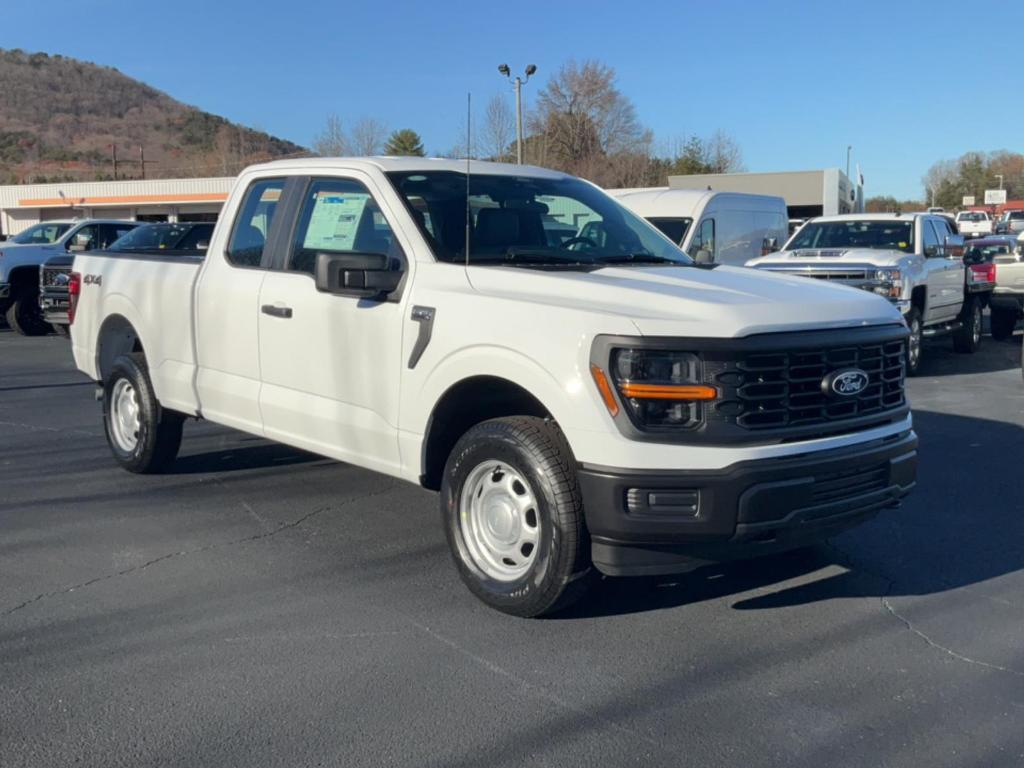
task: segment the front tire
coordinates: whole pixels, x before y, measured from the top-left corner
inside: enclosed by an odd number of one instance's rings
[[[906,316],[906,323],[910,333],[907,344],[905,360],[907,376],[913,376],[917,374],[920,366],[923,332],[922,320],[920,310],[913,306]]]
[[[582,500],[575,471],[575,461],[563,433],[554,422],[534,417],[509,417],[482,422],[468,430],[454,447],[445,467],[441,491],[442,522],[455,564],[464,583],[480,600],[500,611],[524,618],[556,612],[582,597],[590,583],[589,537],[585,527]]]
[[[992,308],[990,320],[992,338],[999,341],[1004,341],[1010,339],[1013,335],[1018,319],[1017,311],[1013,309],[997,308]]]
[[[116,358],[104,386],[103,411],[106,437],[115,458],[122,467],[134,473],[159,473],[174,461],[180,446],[184,415],[163,408],[156,399],[143,355],[135,353]]]
[[[24,336],[41,336],[49,334],[53,328],[43,320],[41,311],[35,296],[27,297],[23,294],[13,299],[6,312],[6,320],[11,329]]]
[[[974,296],[967,298],[961,314],[962,327],[953,333],[953,349],[958,353],[971,354],[975,353],[979,347],[982,334],[982,311],[981,302]]]

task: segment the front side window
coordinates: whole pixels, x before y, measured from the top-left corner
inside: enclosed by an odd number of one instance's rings
[[[74,251],[85,251],[94,249],[98,247],[99,235],[99,225],[88,225],[80,228],[71,236],[66,245],[67,250]]]
[[[899,221],[881,220],[810,221],[795,234],[787,245],[787,250],[814,249],[850,249],[854,248],[898,250],[908,253],[914,253],[914,224],[912,220]]]
[[[940,242],[940,237],[936,232],[932,222],[928,220],[922,221],[923,235],[923,242],[925,250],[925,254],[928,255],[929,249],[938,249]]]
[[[249,267],[258,267],[261,263],[264,249],[274,215],[285,184],[284,179],[264,179],[252,183],[246,192],[242,205],[235,221],[226,254],[227,261],[236,266]]]
[[[690,244],[688,251],[689,255],[695,258],[699,251],[706,251],[713,260],[715,253],[715,223],[714,219],[710,218],[702,221]]]
[[[33,226],[11,238],[11,242],[17,244],[52,244],[61,238],[70,228],[71,224],[45,223],[41,223]]]
[[[391,254],[394,237],[392,229],[368,189],[360,182],[348,179],[322,179],[313,181],[307,190],[293,245],[292,257],[288,266],[290,270],[314,274],[317,253],[345,253]]]
[[[501,175],[470,175],[468,199],[466,174],[449,171],[397,172],[388,175],[439,261],[465,263],[468,215],[470,264],[580,268],[590,268],[604,264],[691,264],[690,260],[648,223],[593,186],[574,178]]]

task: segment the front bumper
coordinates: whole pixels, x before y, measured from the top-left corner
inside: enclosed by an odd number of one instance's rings
[[[592,559],[598,571],[616,576],[686,572],[707,563],[762,555],[813,543],[867,520],[883,508],[896,505],[916,484],[917,438],[913,430],[852,447],[785,458],[745,461],[719,471],[643,472],[584,466],[578,471],[587,524],[592,538]]]

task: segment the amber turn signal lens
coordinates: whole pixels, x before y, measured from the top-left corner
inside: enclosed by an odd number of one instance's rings
[[[632,383],[621,383],[620,390],[624,397],[636,399],[673,400],[682,401],[696,401],[713,400],[718,396],[715,387],[700,385],[663,385]]]
[[[614,417],[619,413],[619,407],[605,373],[601,368],[591,363],[591,373],[600,394],[611,416]]]

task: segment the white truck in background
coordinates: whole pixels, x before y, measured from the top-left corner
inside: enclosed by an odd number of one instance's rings
[[[664,188],[608,190],[619,202],[651,223],[699,263],[713,263],[742,266],[751,259],[776,250],[788,237],[788,216],[785,201],[781,197],[721,191]]]
[[[993,230],[993,221],[987,212],[981,211],[961,211],[956,214],[956,223],[960,234],[967,238],[982,237],[992,234]]]
[[[76,256],[70,283],[73,353],[78,367],[99,384],[107,439],[116,461],[132,472],[158,472],[175,460],[186,417],[202,418],[439,490],[442,522],[458,572],[471,591],[498,610],[524,617],[552,612],[583,594],[596,571],[613,576],[683,572],[709,562],[772,552],[821,540],[895,505],[915,485],[917,443],[904,390],[902,361],[908,334],[897,309],[875,295],[720,265],[698,266],[658,231],[591,184],[553,171],[515,165],[414,158],[308,159],[256,165],[238,176],[204,256],[165,258],[153,253],[89,253]]]
[[[912,376],[919,371],[923,338],[951,334],[956,352],[975,353],[981,341],[983,308],[988,304],[995,281],[995,270],[991,264],[966,265],[963,258],[965,242],[962,235],[955,234],[944,214],[906,214],[852,214],[811,219],[794,234],[781,251],[747,262],[749,266],[779,274],[797,275],[868,291],[888,299],[903,313],[910,333],[906,359],[906,371]]]

